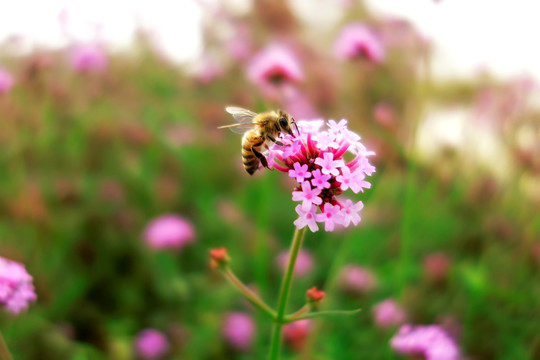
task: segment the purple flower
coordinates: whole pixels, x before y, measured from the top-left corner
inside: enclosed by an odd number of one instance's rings
[[[440,327],[436,325],[420,326],[413,326],[409,324],[402,326],[394,337],[390,341],[392,349],[401,354],[405,355],[422,356],[427,360],[458,360],[461,358],[459,348],[453,339]]]
[[[385,56],[385,51],[381,42],[373,32],[368,27],[361,23],[354,23],[344,27],[337,39],[334,45],[334,52],[337,57],[343,60],[351,60],[358,57],[363,57],[372,62],[379,63],[383,61]]]
[[[14,80],[12,75],[8,72],[4,68],[0,67],[0,94],[6,93],[12,88],[14,84]]]
[[[229,345],[238,350],[246,351],[252,346],[255,330],[255,324],[252,318],[247,314],[239,312],[231,312],[225,318],[222,333]]]
[[[268,46],[253,57],[247,66],[247,74],[249,79],[255,84],[260,87],[263,92],[271,92],[279,87],[296,83],[303,79],[303,73],[299,62],[295,55],[287,48],[281,45],[274,44]]]
[[[369,162],[368,157],[374,154],[366,149],[360,142],[360,137],[355,133],[347,129],[347,120],[336,122],[331,119],[328,123],[328,130],[321,130],[324,121],[298,121],[299,134],[294,136],[284,135],[281,140],[284,145],[273,144],[267,152],[269,167],[288,173],[292,177],[296,178],[299,184],[292,192],[292,200],[303,203],[295,208],[299,216],[295,223],[298,228],[308,226],[313,232],[318,230],[317,223],[324,223],[325,231],[333,231],[338,224],[347,227],[351,224],[356,225],[361,221],[359,213],[363,206],[362,202],[338,198],[343,192],[350,189],[353,193],[358,193],[372,185],[364,179],[376,170]],[[344,157],[349,155],[353,158],[348,160]]]
[[[37,298],[32,282],[33,278],[27,272],[23,264],[0,257],[0,305],[4,305],[7,311],[16,314],[28,308],[30,302],[34,302]]]
[[[108,65],[108,59],[104,50],[98,44],[82,44],[74,47],[71,52],[70,57],[70,64],[73,69],[79,72],[100,72],[106,69]]]
[[[307,274],[312,270],[313,266],[313,259],[310,253],[304,250],[300,250],[300,252],[298,253],[294,269],[294,275],[301,277]],[[283,271],[285,271],[289,260],[289,255],[288,251],[282,251],[276,258],[276,262],[279,268]]]
[[[158,359],[164,356],[168,352],[169,348],[169,343],[165,335],[156,329],[149,328],[141,331],[137,336],[135,340],[135,348],[137,352],[142,358],[147,359]]]
[[[152,220],[146,227],[144,231],[144,238],[149,246],[155,249],[181,249],[186,245],[194,241],[195,235],[195,231],[191,223],[179,216],[174,214],[167,214]]]
[[[346,266],[341,270],[339,278],[340,278],[340,284],[342,288],[348,291],[361,294],[367,293],[371,291],[375,288],[376,284],[376,279],[374,274],[369,270],[365,268],[351,264]]]
[[[389,328],[401,325],[406,321],[406,314],[404,309],[392,299],[387,299],[374,306],[373,310],[374,320],[377,326],[384,328]]]

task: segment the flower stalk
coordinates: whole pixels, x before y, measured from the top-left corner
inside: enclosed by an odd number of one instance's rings
[[[1,332],[0,333],[0,360],[12,360],[12,357],[10,353],[6,343],[5,342]]]
[[[269,360],[277,360],[280,354],[282,339],[282,329],[285,319],[285,313],[289,297],[294,269],[297,257],[302,245],[306,230],[305,227],[301,229],[296,228],[290,248],[288,265],[284,274],[279,295],[276,316],[272,333],[270,348]]]

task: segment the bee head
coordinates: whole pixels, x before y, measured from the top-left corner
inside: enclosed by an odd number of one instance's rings
[[[280,127],[282,131],[287,132],[289,135],[294,136],[291,127],[293,123],[298,133],[298,128],[295,121],[293,117],[283,111],[279,110],[279,118],[278,122]]]

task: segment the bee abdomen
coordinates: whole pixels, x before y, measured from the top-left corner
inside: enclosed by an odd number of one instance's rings
[[[251,150],[246,150],[243,146],[242,153],[242,159],[243,165],[246,171],[251,175],[258,169],[260,161],[256,157]]]

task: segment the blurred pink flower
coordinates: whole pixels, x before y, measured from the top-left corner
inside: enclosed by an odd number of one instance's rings
[[[102,47],[96,44],[79,44],[72,49],[70,55],[70,64],[73,69],[79,72],[100,72],[106,69],[108,65],[108,57]]]
[[[291,89],[287,85],[295,84],[303,79],[303,72],[299,61],[292,51],[281,45],[273,44],[268,46],[253,56],[247,66],[247,74],[250,81],[259,86],[262,91],[266,93],[270,93],[279,88],[286,90]]]
[[[231,312],[225,318],[222,333],[224,337],[230,346],[238,350],[247,350],[252,346],[255,330],[255,324],[251,316],[245,313],[237,312]]]
[[[373,115],[376,121],[381,125],[385,127],[390,128],[396,125],[397,120],[395,111],[391,105],[385,102],[378,102],[373,109]]]
[[[374,306],[373,311],[374,320],[376,325],[382,328],[389,328],[401,325],[406,321],[406,314],[404,309],[392,299],[387,299]]]
[[[450,261],[446,254],[439,252],[430,254],[423,259],[423,265],[424,273],[427,279],[432,282],[437,283],[441,283],[445,281],[447,277],[450,266]]]
[[[233,35],[227,40],[225,45],[228,52],[231,57],[236,60],[244,60],[248,58],[252,51],[252,42],[250,30],[247,26],[239,24],[234,27]]]
[[[365,25],[361,23],[354,23],[344,27],[337,39],[334,45],[334,52],[337,57],[343,60],[351,60],[358,57],[363,57],[372,62],[379,63],[383,61],[385,56],[385,51],[382,44],[376,35]]]
[[[15,82],[13,77],[8,71],[1,67],[0,68],[0,94],[7,93],[13,86]]]
[[[301,249],[297,257],[294,270],[294,274],[301,277],[307,274],[312,270],[313,266],[313,259],[310,253]],[[288,251],[282,251],[276,258],[276,262],[279,268],[284,272],[286,268],[289,260],[289,255]]]
[[[195,235],[195,231],[191,223],[185,219],[175,214],[166,214],[152,220],[146,227],[144,231],[144,238],[149,246],[155,249],[181,249],[186,245],[194,241]]]
[[[283,330],[284,339],[287,344],[294,350],[298,351],[302,349],[305,343],[307,337],[311,331],[312,324],[312,320],[308,319],[303,319],[284,325]]]
[[[364,294],[370,292],[375,288],[376,284],[376,279],[374,274],[368,269],[358,266],[350,264],[344,267],[341,271],[339,278],[341,287],[345,290],[350,291],[356,293]]]
[[[290,91],[286,98],[284,100],[284,109],[290,114],[294,114],[294,117],[298,119],[315,119],[320,117],[317,111],[313,105],[310,99],[300,91]]]
[[[32,282],[33,278],[27,272],[23,264],[0,257],[0,305],[4,305],[7,311],[14,314],[17,314],[28,308],[30,302],[34,302],[37,298]]]
[[[394,337],[390,340],[391,346],[394,350],[403,355],[422,356],[427,360],[458,360],[461,358],[459,348],[453,339],[440,327],[436,325],[422,326],[413,326],[408,324],[402,326]]]
[[[202,57],[197,64],[197,68],[195,70],[195,78],[198,82],[203,84],[207,84],[211,82],[217,78],[221,77],[224,73],[223,65],[215,58],[207,54],[202,56]]]
[[[164,356],[168,352],[169,348],[169,343],[165,335],[156,329],[149,328],[141,331],[137,336],[135,340],[135,348],[137,352],[142,358],[147,359],[158,359]]]

